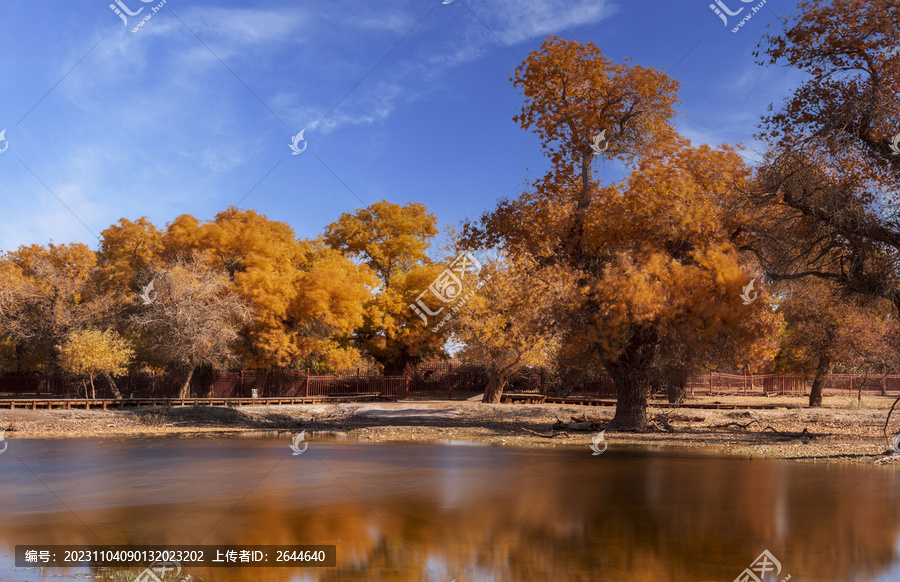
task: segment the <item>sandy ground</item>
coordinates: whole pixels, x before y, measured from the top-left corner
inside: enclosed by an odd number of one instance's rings
[[[481,404],[477,401],[388,402],[275,406],[150,408],[115,410],[0,410],[0,428],[9,442],[18,438],[66,438],[139,436],[219,437],[250,430],[307,431],[308,441],[333,437],[370,442],[421,441],[468,441],[532,447],[586,447],[613,416],[615,408],[566,405]],[[866,396],[859,402],[855,397],[827,396],[823,408],[782,408],[771,410],[718,410],[650,407],[654,427],[646,433],[605,432],[603,436],[609,448],[637,444],[695,448],[756,458],[865,463],[900,463],[900,455],[892,456],[892,438],[900,432],[900,405],[892,416],[886,440],[882,430],[894,397]],[[807,399],[796,397],[764,398],[719,396],[691,398],[687,403],[775,404],[795,407],[805,405]],[[585,414],[595,423],[588,432],[553,430],[555,421]]]

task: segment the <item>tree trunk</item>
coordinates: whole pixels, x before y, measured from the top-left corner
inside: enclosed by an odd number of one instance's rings
[[[106,380],[114,397],[115,398],[121,400],[122,396],[114,381],[113,377],[108,373],[103,373],[103,376]]]
[[[195,370],[195,366],[191,366],[188,370],[185,381],[181,387],[179,393],[179,398],[188,398],[190,393],[190,383]]]
[[[500,403],[503,390],[507,381],[505,376],[494,370],[489,371],[489,381],[482,400],[483,403],[499,404]]]
[[[643,373],[635,372],[624,374],[610,371],[618,391],[615,415],[608,427],[619,430],[634,430],[641,431],[646,430],[649,421],[648,412],[648,397],[650,386],[649,378]]]
[[[667,375],[667,394],[669,403],[677,404],[683,402],[686,394],[686,385],[690,374],[688,373],[687,368],[671,369]]]
[[[830,367],[830,356],[826,354],[820,357],[816,371],[809,398],[809,407],[821,407],[823,399],[823,391],[824,379]]]
[[[565,398],[574,390],[581,387],[583,384],[586,372],[575,368],[570,368],[562,378],[557,394],[560,397]]]
[[[405,373],[408,361],[404,359],[400,361],[392,361],[383,363],[385,376],[401,376]]]
[[[96,399],[96,395],[94,383],[94,378],[92,373],[89,377],[89,380],[91,388],[91,399]]]
[[[679,404],[684,401],[686,390],[686,383],[670,382],[668,385],[668,403]]]
[[[213,390],[215,383],[218,378],[218,373],[211,365],[203,365],[197,367],[194,374],[195,384],[199,384],[198,388],[207,398],[213,396]]]
[[[650,369],[658,342],[658,333],[654,328],[644,327],[632,328],[630,338],[623,351],[615,360],[604,362],[605,367],[614,381],[617,389],[617,402],[615,415],[607,427],[619,430],[646,430],[649,421],[648,414],[648,399],[650,388]]]

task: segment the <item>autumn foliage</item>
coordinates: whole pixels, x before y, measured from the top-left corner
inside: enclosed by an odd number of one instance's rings
[[[893,156],[887,138],[900,129],[900,101],[892,89],[900,79],[897,27],[900,7],[886,0],[807,1],[783,35],[767,37],[760,46],[761,64],[785,64],[810,74],[781,107],[763,118],[760,135],[768,149],[758,167],[748,166],[738,145],[695,145],[675,131],[679,82],[661,70],[611,59],[595,44],[549,37],[512,73],[512,85],[522,93],[522,105],[512,121],[537,135],[547,170],[520,193],[447,233],[448,249],[434,249],[438,219],[421,203],[380,202],[344,214],[315,238],[298,238],[289,225],[250,210],[231,207],[206,220],[183,214],[164,226],[125,218],[103,231],[97,252],[83,245],[24,246],[0,256],[0,362],[6,370],[61,370],[92,385],[99,374],[115,389],[111,376],[129,368],[182,370],[186,396],[195,370],[299,368],[327,372],[366,364],[394,376],[427,359],[453,356],[483,366],[489,372],[483,401],[497,403],[510,379],[526,370],[545,367],[561,377],[563,394],[587,374],[602,371],[613,377],[619,398],[611,429],[644,430],[649,397],[655,389],[680,402],[688,377],[702,371],[798,371],[815,377],[811,405],[821,405],[821,379],[835,368],[888,370],[896,361],[900,241],[895,201],[900,157]],[[461,252],[481,257],[475,278],[462,281],[452,269]],[[618,178],[600,181],[597,165],[618,169]],[[453,303],[464,285],[466,301]]]

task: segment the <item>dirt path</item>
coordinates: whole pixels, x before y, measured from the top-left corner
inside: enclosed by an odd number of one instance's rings
[[[310,442],[316,440],[316,433],[339,433],[343,438],[371,442],[410,441],[470,441],[512,446],[548,447],[569,446],[589,447],[592,438],[612,417],[614,408],[555,405],[491,405],[469,402],[434,401],[430,402],[394,402],[276,406],[152,408],[120,410],[0,410],[0,426],[8,442],[18,438],[61,438],[147,436],[215,437],[248,430],[308,431]],[[855,397],[830,397],[822,409],[730,410],[662,409],[651,407],[651,418],[663,417],[649,433],[604,433],[609,448],[632,444],[682,446],[754,457],[869,463],[900,462],[900,456],[889,455],[892,444],[881,432],[893,398],[870,396],[858,403]],[[801,398],[737,398],[736,397],[691,398],[690,403],[782,404],[795,406],[806,402]],[[588,432],[556,431],[550,430],[557,418],[565,420],[584,414],[597,422],[597,429]],[[889,437],[900,433],[900,409],[890,418]]]

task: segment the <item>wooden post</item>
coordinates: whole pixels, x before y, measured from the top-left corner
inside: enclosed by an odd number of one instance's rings
[[[852,396],[853,388],[853,383],[852,372],[850,372],[849,377],[849,395]]]
[[[882,375],[881,382],[881,391],[883,397],[886,394],[885,389],[885,375]]]
[[[743,387],[744,396],[748,395],[747,394],[747,369],[745,368],[744,370]]]
[[[713,383],[713,373],[714,372],[710,371],[709,384],[709,395],[712,395]]]
[[[785,376],[783,372],[782,375],[782,383],[781,395],[784,396],[785,392]]]
[[[308,398],[309,382],[309,374],[310,370],[308,367],[307,372],[307,374],[305,388],[305,392],[304,396]]]

